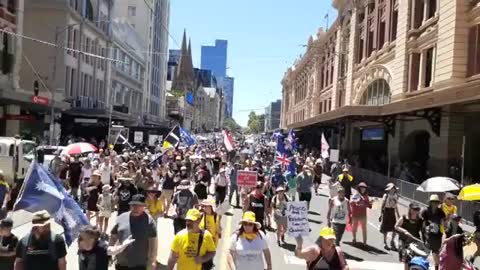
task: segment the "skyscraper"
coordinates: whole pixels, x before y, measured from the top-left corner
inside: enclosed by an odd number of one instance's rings
[[[222,77],[222,78],[226,77],[227,54],[228,40],[215,40],[215,46],[201,46],[201,68],[211,70],[213,75],[217,77],[217,78]]]
[[[234,78],[230,77],[227,77],[226,71],[227,67],[227,56],[228,40],[216,40],[214,46],[202,46],[201,51],[201,69],[211,70],[213,75],[216,77],[219,86],[223,89],[223,93],[225,97],[225,111],[224,113],[225,117],[232,117],[233,106],[234,86]]]

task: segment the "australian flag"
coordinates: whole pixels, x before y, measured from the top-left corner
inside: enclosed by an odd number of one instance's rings
[[[42,210],[46,210],[54,217],[55,221],[63,227],[64,231],[65,240],[68,246],[77,238],[81,227],[89,224],[88,220],[75,200],[69,195],[60,182],[53,174],[40,165],[34,160],[29,168],[19,195],[15,204],[14,210],[25,210],[29,212],[34,212]]]
[[[181,137],[188,146],[190,146],[196,143],[196,141],[191,135],[188,131],[184,130],[181,126],[179,129],[180,131],[180,135]]]
[[[287,137],[287,141],[288,143],[287,148],[294,152],[297,150],[298,146],[297,144],[295,132],[294,133],[293,129],[290,129],[290,130]]]
[[[293,154],[290,150],[286,148],[283,138],[283,137],[277,139],[276,157],[276,161],[284,168],[288,171],[295,175],[296,173],[296,167]]]

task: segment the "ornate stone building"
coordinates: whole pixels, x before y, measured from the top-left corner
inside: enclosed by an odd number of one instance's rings
[[[283,95],[281,127],[286,128],[296,128],[305,148],[318,148],[320,144],[320,133],[325,133],[332,148],[339,148],[342,157],[347,157],[355,166],[394,176],[408,175],[406,180],[421,181],[428,175],[450,175],[461,179],[463,163],[465,178],[479,178],[480,170],[474,163],[480,156],[480,143],[480,126],[475,121],[480,115],[480,0],[333,0],[333,6],[338,10],[338,17],[328,30],[320,28],[317,34],[309,38],[305,54],[286,72],[282,81]],[[462,149],[464,149],[464,158],[462,163]]]

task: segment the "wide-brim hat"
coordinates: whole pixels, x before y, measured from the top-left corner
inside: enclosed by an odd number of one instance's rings
[[[258,222],[256,221],[256,217],[255,213],[251,211],[248,211],[244,213],[242,218],[239,222],[240,227],[242,224],[243,223],[248,223],[253,224],[258,228],[256,229],[260,229],[262,225]]]
[[[277,188],[276,191],[276,192],[280,192],[285,191],[285,190],[286,189],[281,186]]]
[[[386,186],[385,191],[388,191],[394,188],[397,189],[397,188],[394,183],[388,183]]]
[[[320,237],[325,238],[323,239],[328,239],[335,240],[336,238],[334,229],[329,227],[325,227],[321,229],[320,233]]]
[[[107,191],[111,190],[113,188],[108,184],[106,184],[102,186],[102,190]]]
[[[429,202],[440,202],[440,199],[438,195],[436,194],[432,194],[429,199]]]
[[[368,185],[364,182],[362,182],[358,184],[358,188],[363,187],[364,188],[368,188]]]
[[[33,212],[32,223],[32,227],[41,227],[51,223],[51,217],[47,210],[42,210],[34,213]]]
[[[215,200],[211,199],[205,199],[207,200],[203,200],[200,205],[204,206],[208,206],[212,207],[213,210],[216,206],[216,204]]]
[[[94,170],[92,174],[94,176],[101,176],[101,172],[98,170]]]

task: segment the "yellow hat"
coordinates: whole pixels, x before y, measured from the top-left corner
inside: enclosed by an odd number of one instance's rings
[[[200,211],[197,209],[193,208],[189,210],[188,211],[186,215],[186,220],[195,221],[199,220],[201,217],[202,216]]]
[[[332,228],[328,227],[325,227],[321,229],[320,233],[320,237],[324,238],[325,239],[336,239],[335,232]]]
[[[243,214],[243,218],[240,220],[239,224],[246,223],[250,223],[255,224],[258,229],[262,228],[260,223],[256,221],[256,217],[255,213],[251,211],[248,211]]]
[[[113,149],[114,148],[113,144],[109,144],[109,149]]]

